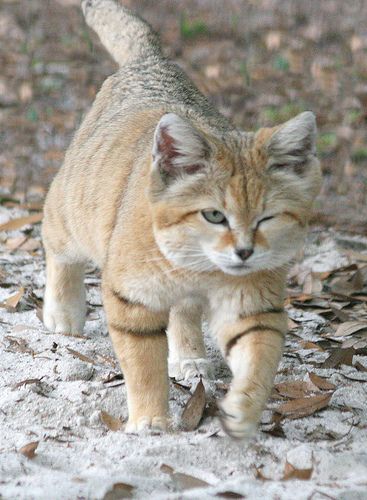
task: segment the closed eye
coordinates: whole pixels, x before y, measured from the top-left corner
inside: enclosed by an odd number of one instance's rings
[[[271,216],[268,216],[261,219],[257,221],[256,226],[256,228],[262,223],[266,221],[268,221],[275,218],[275,215]]]

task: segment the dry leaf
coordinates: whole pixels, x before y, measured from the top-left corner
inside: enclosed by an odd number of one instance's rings
[[[305,469],[298,469],[291,464],[287,461],[286,460],[285,466],[283,480],[297,479],[302,480],[309,480],[311,477],[313,472],[313,468]]]
[[[366,329],[367,329],[367,322],[365,321],[348,321],[344,323],[343,323],[338,327],[336,331],[332,336],[336,337],[347,336],[351,335],[361,330]]]
[[[6,242],[6,248],[11,251],[14,250],[15,250],[21,246],[27,240],[27,236],[25,235],[21,235],[21,236],[13,238],[8,238]]]
[[[197,488],[208,486],[212,486],[210,484],[198,478],[179,472],[175,472],[173,468],[166,464],[161,464],[160,470],[165,473],[169,474],[172,480],[176,485],[178,487],[182,490]]]
[[[367,372],[367,367],[363,365],[363,364],[358,361],[354,364],[355,368],[359,371],[363,372]]]
[[[27,216],[22,217],[15,219],[13,219],[7,222],[0,225],[0,231],[10,231],[18,229],[24,226],[29,224],[33,224],[37,223],[41,221],[43,217],[43,213],[34,213],[34,214]]]
[[[353,356],[355,352],[354,348],[350,348],[344,349],[338,348],[332,350],[330,355],[320,366],[320,368],[335,368],[343,364],[353,366]]]
[[[104,495],[103,500],[119,500],[125,498],[132,498],[133,491],[135,487],[129,484],[120,482],[119,483],[115,483],[111,489]]]
[[[323,349],[317,344],[313,342],[304,340],[299,340],[301,341],[299,343],[301,347],[306,350],[309,349],[315,349],[319,351],[323,351]]]
[[[34,458],[36,454],[35,452],[38,446],[39,442],[40,441],[34,441],[36,442],[31,442],[25,445],[21,448],[19,450],[20,453],[25,456],[29,459],[33,459]]]
[[[293,419],[301,418],[307,416],[311,415],[316,412],[328,406],[329,402],[331,398],[331,394],[322,394],[320,395],[316,395],[304,398],[296,399],[287,402],[280,405],[275,411],[285,417]]]
[[[325,379],[315,374],[316,373],[309,372],[308,375],[312,383],[320,389],[323,390],[335,390],[336,386]]]
[[[68,347],[67,346],[67,351],[75,357],[76,357],[85,362],[92,364],[96,364],[96,362],[91,358]]]
[[[181,422],[182,428],[186,431],[191,431],[196,430],[198,426],[201,419],[203,415],[204,410],[206,401],[205,393],[205,389],[201,379],[200,380],[196,387],[194,392],[189,399],[186,404],[181,417]]]
[[[279,383],[275,385],[275,388],[279,394],[288,398],[294,399],[301,398],[314,392],[318,390],[317,386],[314,385],[310,382],[297,380],[299,381],[294,381]]]
[[[101,420],[110,430],[115,432],[121,429],[122,425],[123,425],[121,420],[110,415],[106,412],[101,410],[100,414],[100,418]]]
[[[13,295],[9,297],[4,301],[0,304],[2,308],[3,307],[12,312],[14,312],[16,309],[20,301],[23,296],[25,291],[23,287],[20,287],[18,291]]]
[[[238,493],[230,491],[225,491],[223,492],[219,492],[214,495],[217,497],[224,498],[237,499],[241,499],[245,498],[244,496]]]
[[[39,378],[33,378],[24,380],[19,382],[14,385],[13,390],[22,386],[30,385],[31,384],[35,384],[39,383],[42,379],[43,377]]]
[[[268,481],[271,479],[265,476],[264,475],[261,468],[255,467],[255,475],[256,479],[258,479],[264,481]]]
[[[350,295],[354,293],[362,291],[364,283],[364,279],[361,272],[358,268],[350,279],[350,277],[342,277],[337,279],[331,284],[330,288],[333,293],[344,295]]]

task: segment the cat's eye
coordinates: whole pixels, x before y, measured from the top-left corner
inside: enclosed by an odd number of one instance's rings
[[[257,227],[262,223],[266,221],[268,221],[272,219],[274,219],[275,216],[266,216],[268,217],[263,217],[263,218],[257,221],[256,226]]]
[[[217,210],[205,210],[201,212],[204,218],[209,222],[213,224],[224,224],[228,221],[227,220],[223,213]]]

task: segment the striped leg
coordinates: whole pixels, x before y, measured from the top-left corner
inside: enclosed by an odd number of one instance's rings
[[[250,437],[255,431],[260,420],[262,411],[272,388],[279,361],[281,357],[286,329],[286,313],[279,311],[272,311],[267,313],[266,312],[240,319],[236,324],[224,326],[219,334],[219,343],[222,351],[231,369],[233,376],[231,387],[225,397],[220,404],[223,426],[227,433],[233,437],[238,438]]]
[[[103,287],[104,305],[107,316],[109,331],[115,351],[120,363],[126,383],[129,418],[125,429],[128,433],[151,428],[166,429],[168,416],[168,384],[167,361],[168,350],[165,330],[168,320],[168,313],[153,312],[142,305],[129,301],[118,293],[105,286]]]

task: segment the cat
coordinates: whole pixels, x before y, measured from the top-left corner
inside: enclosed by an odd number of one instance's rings
[[[316,126],[314,113],[307,111],[274,128],[262,128],[255,133],[239,130],[220,114],[196,88],[180,68],[162,55],[158,37],[146,22],[113,0],[83,0],[82,7],[86,19],[121,68],[105,81],[66,154],[64,163],[51,184],[44,206],[43,239],[46,255],[47,271],[43,318],[45,326],[53,332],[82,332],[86,311],[83,280],[85,264],[91,260],[102,269],[102,292],[109,332],[126,381],[128,410],[127,433],[153,428],[165,430],[168,425],[168,339],[172,364],[177,376],[207,375],[211,364],[206,360],[200,318],[204,309],[210,330],[233,374],[231,387],[219,405],[223,427],[230,436],[243,439],[254,434],[272,386],[280,359],[287,327],[287,316],[284,310],[285,281],[289,263],[302,245],[315,198],[320,188],[320,166],[315,154]]]

